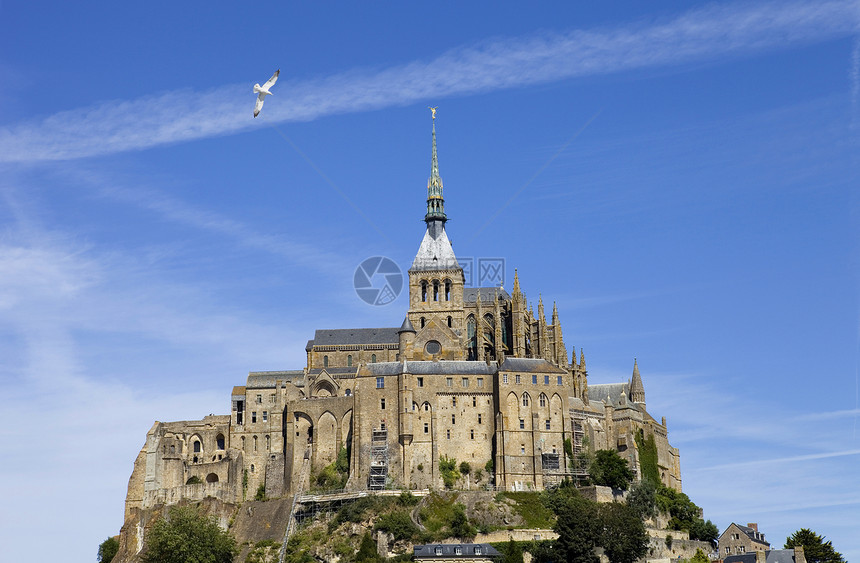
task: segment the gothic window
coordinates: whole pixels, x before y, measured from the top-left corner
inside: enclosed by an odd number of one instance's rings
[[[422,280],[421,285],[421,301],[426,303],[427,299],[427,282]]]
[[[371,362],[374,363],[376,363],[377,359],[376,354],[372,354],[371,358]]]
[[[323,359],[324,366],[326,369],[329,365],[329,359],[327,355],[325,355]]]
[[[539,397],[539,403],[541,407],[545,407],[546,405],[546,397],[542,392],[541,395]]]
[[[219,433],[216,437],[216,445],[218,450],[224,450],[225,448],[225,439],[224,435]]]
[[[433,301],[435,302],[439,301],[439,282],[434,280],[433,283]]]
[[[253,451],[256,452],[257,452],[258,448],[258,439],[256,435],[254,436],[253,437]]]
[[[347,366],[350,367],[352,366],[352,355],[348,355],[347,358]]]
[[[445,280],[445,301],[449,301],[450,299],[451,287],[451,281],[449,280]]]
[[[474,315],[470,315],[467,319],[467,334],[468,360],[476,360],[477,358],[476,319]]]
[[[522,402],[523,406],[529,406],[529,401],[530,397],[529,397],[528,393],[524,393],[522,398]]]
[[[197,440],[196,439],[193,443],[193,449],[194,453],[200,453],[201,451],[201,442]]]

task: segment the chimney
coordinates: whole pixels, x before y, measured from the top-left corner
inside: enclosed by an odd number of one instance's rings
[[[758,532],[758,528],[757,523],[748,523],[747,526],[757,532]]]
[[[757,550],[755,552],[756,563],[766,563],[767,558],[767,554],[765,551]]]
[[[804,549],[802,545],[794,547],[794,557],[795,563],[806,563],[806,557],[805,559]]]

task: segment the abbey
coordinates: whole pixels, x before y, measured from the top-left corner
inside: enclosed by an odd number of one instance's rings
[[[658,422],[647,411],[643,384],[635,361],[628,382],[589,386],[584,352],[567,351],[556,305],[548,320],[541,298],[534,314],[516,274],[510,294],[501,287],[466,287],[464,274],[447,236],[442,182],[437,162],[434,112],[431,171],[427,187],[426,229],[409,272],[409,307],[399,327],[318,330],[306,346],[307,366],[294,371],[250,372],[245,383],[232,389],[230,413],[194,421],[154,423],[130,477],[125,517],[139,510],[187,499],[213,498],[239,503],[263,486],[269,497],[295,494],[311,488],[311,478],[340,458],[348,460],[347,490],[443,488],[440,459],[450,458],[490,472],[483,481],[508,490],[540,490],[565,478],[584,477],[586,469],[573,463],[582,450],[614,449],[628,460],[638,479],[642,472],[636,437],[655,438],[659,477],[666,486],[681,490],[679,452],[669,444],[665,419]]]

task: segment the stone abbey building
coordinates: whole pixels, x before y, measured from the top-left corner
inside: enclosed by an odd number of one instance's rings
[[[509,490],[539,489],[582,472],[563,451],[566,438],[576,453],[583,449],[616,449],[641,474],[635,435],[654,436],[661,482],[681,490],[679,452],[668,443],[665,419],[658,423],[646,410],[645,392],[636,362],[628,382],[589,386],[584,352],[567,351],[556,306],[547,320],[542,299],[534,314],[516,276],[510,294],[501,287],[465,288],[465,278],[446,233],[446,216],[437,159],[434,113],[431,172],[427,187],[426,230],[408,274],[409,308],[399,327],[318,330],[307,344],[307,366],[293,371],[250,372],[244,385],[232,388],[230,413],[196,421],[156,422],[148,433],[129,482],[125,518],[138,511],[187,499],[210,497],[238,503],[264,485],[268,497],[307,491],[311,477],[347,452],[349,464],[347,490],[394,488],[410,489],[443,488],[439,460],[445,456],[481,469],[493,459],[493,485]]]

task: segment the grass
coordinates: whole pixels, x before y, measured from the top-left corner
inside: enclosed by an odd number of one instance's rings
[[[502,497],[510,499],[517,503],[511,508],[523,518],[525,528],[551,529],[555,524],[556,519],[554,513],[543,503],[542,494],[538,492],[500,492],[496,498]]]

